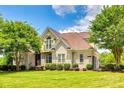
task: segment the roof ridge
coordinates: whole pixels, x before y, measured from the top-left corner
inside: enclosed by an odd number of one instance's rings
[[[80,34],[79,37],[83,40],[91,47],[92,47]]]
[[[88,32],[68,32],[64,33],[60,32],[58,33],[63,34],[75,33],[90,33]]]

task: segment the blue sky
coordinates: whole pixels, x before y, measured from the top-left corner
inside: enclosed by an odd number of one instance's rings
[[[53,5],[49,6],[44,5],[38,6],[30,6],[32,5],[24,6],[2,6],[1,4],[0,8],[0,12],[4,18],[4,19],[18,21],[26,21],[30,24],[37,29],[38,29],[38,33],[40,34],[44,31],[46,27],[50,27],[58,31],[63,32],[69,32],[87,31],[87,29],[89,25],[91,20],[93,20],[96,14],[100,12],[101,8],[101,6],[76,6],[72,5],[68,6],[58,6],[60,5],[54,6],[56,5],[52,6]]]

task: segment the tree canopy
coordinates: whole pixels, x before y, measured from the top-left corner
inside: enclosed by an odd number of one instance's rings
[[[36,52],[40,52],[41,43],[40,38],[38,35],[38,34],[35,29],[26,22],[14,21],[16,22],[12,21],[4,21],[4,23],[1,28],[2,37],[2,41],[0,43],[4,49],[4,51],[7,55],[9,53],[14,56],[16,62],[17,68],[17,70],[19,70],[20,58],[20,54],[24,52],[32,51]]]
[[[90,27],[89,27],[91,34],[90,41],[95,43],[100,48],[108,49],[113,53],[116,63],[119,64],[120,62],[121,56],[123,51],[124,43],[124,6],[114,6],[108,7],[110,6],[104,6],[100,13],[95,17],[95,20],[93,20]]]

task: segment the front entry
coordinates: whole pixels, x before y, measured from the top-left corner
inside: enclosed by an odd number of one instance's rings
[[[92,60],[93,68],[95,71],[97,67],[96,57],[94,56],[92,56]]]
[[[41,65],[41,54],[35,54],[35,66]]]
[[[52,54],[50,53],[51,54],[46,54],[46,63],[52,63]]]

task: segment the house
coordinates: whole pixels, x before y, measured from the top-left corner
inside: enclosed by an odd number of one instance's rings
[[[99,65],[99,54],[96,49],[94,44],[88,42],[88,39],[90,35],[89,32],[74,32],[64,33],[60,33],[56,31],[51,28],[47,28],[43,33],[41,36],[42,42],[42,46],[41,53],[39,54],[34,54],[31,52],[30,52],[26,54],[25,52],[25,62],[23,62],[27,67],[28,68],[32,66],[36,66],[40,65],[44,66],[47,63],[59,63],[63,64],[64,63],[68,63],[72,64],[74,63],[78,63],[80,67],[85,68],[87,64],[93,64],[93,68],[96,69],[98,69]]]
[[[56,31],[51,28],[47,28],[43,33],[41,37],[43,41],[42,49],[41,50],[41,65],[45,65],[47,63],[70,63],[70,64],[74,63],[78,63],[80,66],[85,67],[86,67],[86,64],[93,64],[95,70],[96,69],[97,69],[99,65],[98,61],[99,57],[98,58],[98,53],[94,45],[95,44],[90,44],[88,41],[89,36],[90,36],[89,32],[81,32],[77,33],[77,32],[64,33],[60,33]]]

